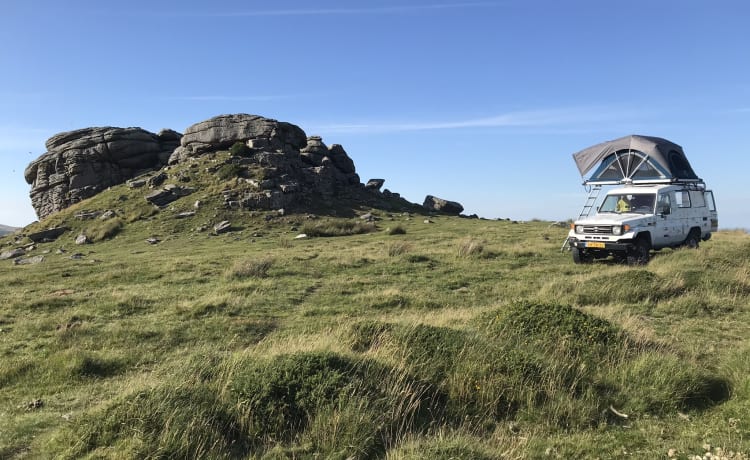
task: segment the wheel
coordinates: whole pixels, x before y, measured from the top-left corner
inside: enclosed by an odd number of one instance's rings
[[[643,238],[637,238],[634,243],[634,248],[628,253],[627,257],[627,261],[628,265],[645,265],[649,262],[650,256],[651,244],[647,239]]]
[[[586,251],[572,246],[571,251],[574,263],[579,264],[592,262],[592,257],[584,252]]]
[[[700,237],[699,233],[696,229],[692,229],[689,233],[686,239],[683,243],[684,246],[693,249],[697,249],[699,246]]]

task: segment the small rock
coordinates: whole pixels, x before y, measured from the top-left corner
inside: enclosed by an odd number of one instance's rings
[[[90,243],[90,241],[86,234],[81,234],[76,237],[75,242],[76,245],[82,245]]]
[[[196,214],[195,211],[189,211],[185,212],[182,212],[176,215],[176,218],[181,219],[194,216]]]
[[[148,187],[153,188],[159,186],[164,183],[167,179],[168,177],[166,173],[162,172],[160,172],[160,173],[154,176],[150,177],[147,181]]]
[[[676,456],[677,452],[677,450],[675,449],[669,449],[667,453],[667,454],[669,458],[673,458]]]
[[[148,244],[154,245],[159,243],[160,241],[159,239],[154,237],[150,237],[145,240]]]
[[[308,235],[303,233],[301,234],[300,234],[296,236],[295,235],[295,239],[304,239],[308,237]]]
[[[383,185],[385,181],[384,179],[371,179],[366,183],[365,188],[375,190],[380,190],[380,189]]]
[[[37,256],[36,256],[24,259],[20,258],[15,259],[14,262],[15,265],[31,265],[38,264],[44,261],[45,257],[41,255]]]
[[[218,224],[214,225],[213,229],[215,234],[220,234],[228,232],[231,230],[231,224],[230,222],[225,220],[226,221],[219,222]]]
[[[201,207],[202,203],[200,200],[196,200],[193,206],[195,209],[199,209]]]
[[[57,228],[52,228],[42,231],[29,234],[27,237],[31,240],[35,242],[49,242],[55,240],[66,231],[69,229],[65,227],[55,227]]]
[[[90,220],[94,219],[98,217],[102,214],[100,211],[82,211],[76,214],[73,216],[77,219],[82,220]]]
[[[72,260],[80,260],[84,258],[85,257],[84,254],[80,253],[75,253],[70,256],[71,261]]]
[[[367,213],[360,216],[360,219],[365,221],[368,222],[372,222],[378,219],[371,213]]]
[[[107,210],[98,218],[101,220],[107,220],[112,218],[116,216],[116,214],[115,212],[111,210]]]
[[[26,410],[33,410],[42,408],[44,404],[43,400],[39,399],[36,399],[26,404]]]
[[[424,222],[426,224],[430,224],[434,222],[429,219],[425,219]]]
[[[9,251],[2,252],[0,255],[0,260],[13,259],[23,256],[27,253],[24,249],[17,248]]]
[[[146,185],[146,180],[144,179],[137,179],[129,181],[128,180],[127,184],[129,188],[140,188]]]

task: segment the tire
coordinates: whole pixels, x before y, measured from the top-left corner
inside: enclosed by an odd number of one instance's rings
[[[683,247],[684,246],[691,249],[696,249],[699,247],[700,237],[699,231],[696,229],[692,229],[689,233],[686,239],[683,243]]]
[[[629,251],[626,259],[628,265],[646,265],[650,259],[650,255],[651,245],[649,240],[645,238],[639,238],[635,240],[633,249]]]
[[[592,262],[591,256],[587,255],[585,251],[575,247],[571,247],[571,251],[574,263],[579,264],[589,263]]]

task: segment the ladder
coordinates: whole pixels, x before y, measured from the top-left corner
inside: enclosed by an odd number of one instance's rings
[[[580,213],[579,212],[578,220],[589,216],[594,208],[602,188],[602,184],[595,184],[590,188],[588,196]],[[565,250],[570,248],[569,237],[566,237],[562,245],[560,250],[561,252]]]

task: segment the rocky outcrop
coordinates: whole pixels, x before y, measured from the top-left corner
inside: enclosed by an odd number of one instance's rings
[[[111,186],[126,182],[131,189],[144,188],[144,199],[161,208],[197,190],[189,187],[177,187],[174,182],[191,182],[190,168],[198,168],[198,161],[222,151],[231,153],[223,165],[216,163],[213,158],[207,158],[215,164],[204,170],[217,174],[221,180],[236,179],[233,184],[221,192],[228,208],[260,209],[303,208],[310,205],[335,206],[344,202],[384,208],[412,206],[396,194],[380,190],[383,180],[375,180],[367,187],[361,183],[353,161],[339,143],[327,146],[319,136],[308,137],[299,126],[255,115],[234,114],[218,116],[189,126],[183,135],[169,129],[154,134],[139,128],[90,128],[58,134],[47,141],[47,152],[29,165],[25,172],[26,181],[32,185],[31,199],[38,216],[42,218],[93,195]],[[180,168],[187,163],[189,168]]]
[[[244,142],[252,149],[297,153],[308,143],[304,131],[295,125],[255,115],[241,114],[221,115],[188,127],[181,138],[180,147],[176,149],[169,159],[171,165],[205,153],[220,150],[227,150],[237,142]]]
[[[422,206],[431,211],[435,211],[447,214],[457,215],[464,211],[464,207],[460,203],[452,201],[445,200],[431,195],[427,195]]]
[[[42,218],[98,193],[108,187],[122,183],[146,170],[158,168],[164,165],[180,142],[181,134],[171,130],[164,130],[156,134],[137,128],[95,127],[60,133],[50,138],[46,143],[47,152],[31,163],[25,170],[25,179],[31,186],[30,198],[38,217]]]
[[[337,144],[327,146],[319,136],[307,137],[304,131],[295,125],[254,115],[223,115],[198,123],[187,128],[181,140],[181,145],[168,160],[171,165],[179,164],[200,156],[223,150],[231,150],[236,153],[228,162],[234,165],[239,177],[246,177],[251,187],[241,190],[228,190],[223,193],[225,202],[229,208],[275,209],[304,204],[312,200],[329,200],[337,196],[365,193],[353,161],[341,145]],[[263,179],[254,179],[250,171],[263,169]],[[239,143],[241,148],[234,148]]]

